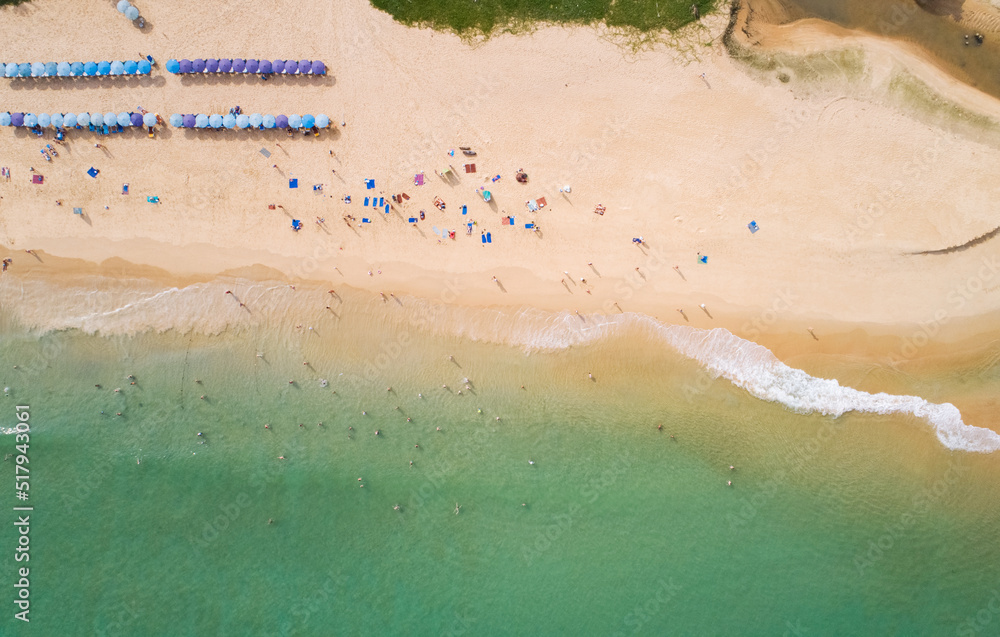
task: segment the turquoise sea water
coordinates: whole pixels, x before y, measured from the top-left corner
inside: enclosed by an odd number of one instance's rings
[[[542,351],[413,330],[400,345],[400,326],[367,309],[306,329],[290,321],[231,328],[209,337],[192,332],[89,335],[76,330],[32,333],[4,317],[0,347],[0,379],[10,394],[0,399],[0,425],[13,426],[15,404],[31,406],[31,626],[13,620],[14,526],[0,525],[2,575],[10,597],[0,627],[3,635],[861,635],[997,634],[1000,568],[996,455],[954,452],[941,445],[923,419],[897,415],[798,415],[705,374],[700,365],[639,333],[623,332],[574,347]],[[0,465],[7,520],[15,503],[13,458]],[[2,436],[3,454],[15,452],[13,436]]]

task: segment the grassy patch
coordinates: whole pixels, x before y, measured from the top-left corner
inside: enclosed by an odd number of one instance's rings
[[[29,1],[27,0],[0,0],[0,6],[11,5],[18,5],[23,3],[24,2]]]
[[[662,29],[675,30],[696,20],[691,8],[694,4],[702,15],[711,11],[719,0],[418,0],[371,0],[373,6],[390,14],[399,22],[412,26],[425,26],[442,30],[450,30],[464,36],[490,35],[497,32],[526,30],[539,22],[585,25],[603,22],[610,27],[631,28],[644,33]]]
[[[933,123],[946,128],[957,128],[964,132],[973,136],[985,134],[996,144],[1000,130],[1000,123],[988,116],[970,110],[944,97],[920,80],[908,73],[900,72],[893,75],[889,83],[888,91],[890,98],[894,99],[899,105],[923,115]],[[979,137],[980,141],[985,141],[984,137]]]

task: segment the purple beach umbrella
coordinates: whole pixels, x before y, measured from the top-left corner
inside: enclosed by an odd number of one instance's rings
[[[282,60],[274,60],[272,63],[272,73],[283,73],[285,68],[285,62]]]
[[[245,59],[238,58],[233,60],[233,64],[232,66],[233,72],[239,73],[243,73],[245,70]]]
[[[182,74],[190,73],[192,68],[192,64],[190,60],[186,59],[181,59],[178,64],[178,72]]]
[[[298,72],[302,74],[308,74],[310,71],[312,66],[311,61],[307,60],[301,60],[298,64]]]
[[[196,122],[196,118],[194,114],[184,114],[182,122],[184,127],[189,128],[193,128]]]
[[[132,112],[130,116],[130,121],[132,126],[139,127],[143,125],[143,117],[141,113],[136,113]]]
[[[254,74],[258,72],[259,66],[259,61],[255,59],[251,59],[246,61],[245,69],[247,73],[251,73]]]
[[[325,65],[322,61],[316,60],[312,62],[311,69],[312,74],[317,75],[324,75],[326,71]]]
[[[222,73],[228,73],[232,71],[232,59],[220,59],[218,66],[218,71]]]
[[[288,127],[288,117],[282,114],[276,117],[276,127],[283,129]]]
[[[267,60],[261,60],[259,64],[258,72],[262,74],[268,74],[272,73],[272,65],[271,61]]]
[[[219,59],[207,59],[206,62],[205,70],[210,73],[215,73],[219,71]]]
[[[204,72],[206,65],[204,59],[199,58],[192,61],[192,71],[195,73],[200,73]]]
[[[16,113],[11,113],[11,125],[17,127],[23,126],[24,120],[24,114],[19,112],[14,112]]]

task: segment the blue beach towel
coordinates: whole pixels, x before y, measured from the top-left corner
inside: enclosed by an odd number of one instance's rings
[[[370,202],[370,197],[365,197],[364,202],[364,206],[367,207],[369,206]]]
[[[466,215],[467,213],[467,207],[468,206],[464,205],[461,207],[462,215]]]
[[[301,221],[293,218],[292,223],[292,228],[297,231],[301,229]]]
[[[485,233],[481,235],[481,240],[484,245],[487,242]]]
[[[370,190],[375,188],[375,180],[373,179],[369,179],[365,181],[366,185],[366,188]]]
[[[381,207],[385,205],[385,202],[384,197],[379,197],[379,207]]]
[[[87,174],[93,178],[96,178],[99,173],[99,170],[93,167],[92,167],[87,170]]]
[[[290,179],[289,182],[289,188],[293,189],[298,188],[298,180],[296,179]]]
[[[408,220],[409,223],[415,223],[419,220],[415,217],[410,217]]]
[[[698,257],[698,261],[703,264],[707,264],[707,261],[708,257],[703,255]]]
[[[385,214],[389,214],[390,212],[390,207],[387,203],[385,206],[384,204],[384,212]]]
[[[533,223],[529,223],[525,224],[525,226],[526,229],[533,229],[535,226],[535,224]]]
[[[364,223],[371,223],[370,219],[368,218],[363,218],[362,221]]]
[[[488,243],[492,243],[491,233],[487,231],[486,236],[486,242]]]

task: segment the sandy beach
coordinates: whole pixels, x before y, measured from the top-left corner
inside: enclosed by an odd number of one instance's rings
[[[2,110],[33,112],[148,109],[157,113],[224,112],[238,104],[248,113],[327,113],[336,125],[317,138],[273,132],[206,131],[160,128],[155,140],[137,132],[101,137],[75,130],[52,164],[38,156],[39,140],[24,129],[4,128],[4,161],[13,179],[0,184],[0,236],[13,263],[5,278],[57,274],[64,259],[150,266],[162,275],[203,280],[257,266],[285,278],[435,299],[447,288],[449,304],[613,313],[626,310],[699,327],[724,326],[752,340],[821,323],[838,332],[860,327],[905,333],[944,314],[951,325],[982,317],[984,332],[996,327],[988,316],[1000,306],[1000,244],[991,241],[949,254],[916,254],[964,244],[997,228],[993,178],[1000,167],[1000,149],[964,126],[935,126],[872,95],[896,72],[912,73],[985,117],[1000,121],[1000,103],[946,78],[911,50],[855,33],[846,45],[808,23],[783,26],[782,45],[810,52],[824,47],[863,47],[867,70],[853,85],[806,86],[763,80],[727,55],[720,41],[728,16],[709,16],[691,42],[715,41],[683,53],[665,44],[633,54],[600,29],[547,27],[526,35],[504,35],[471,45],[452,35],[403,27],[360,0],[320,8],[261,3],[254,23],[240,24],[238,8],[144,9],[144,31],[103,5],[82,9],[73,31],[109,34],[108,38],[45,37],[64,18],[58,3],[42,0],[2,11],[0,58],[101,61],[152,53],[159,63],[150,78],[3,80]],[[167,74],[166,59],[215,55],[321,59],[330,71],[324,78],[194,77]],[[362,207],[364,196],[407,192],[411,199],[387,215]],[[524,201],[544,197],[549,205],[529,213]],[[45,185],[31,185],[29,166],[45,175]],[[482,185],[494,194],[488,205],[476,193]],[[472,146],[478,156],[465,159],[458,146]],[[522,167],[531,178],[525,185],[513,178]],[[434,229],[456,231],[456,239],[442,238]],[[102,171],[96,180],[84,174],[91,165]],[[291,218],[303,220],[304,230],[293,232]],[[425,172],[426,185],[413,185],[417,172]],[[283,24],[261,34],[259,23]],[[449,180],[435,173],[451,165]],[[408,223],[424,209],[426,221]]]

